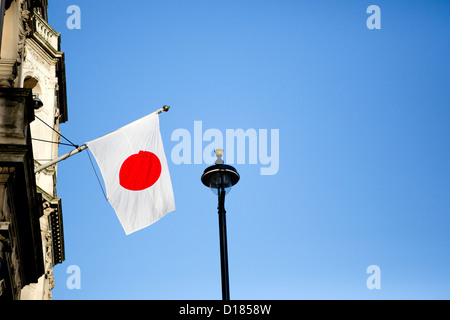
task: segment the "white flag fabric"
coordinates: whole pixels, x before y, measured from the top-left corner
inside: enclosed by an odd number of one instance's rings
[[[148,226],[157,221],[168,213],[175,211],[175,204],[173,190],[160,132],[158,113],[152,113],[121,128],[97,139],[86,143],[95,158],[100,169],[104,180],[108,199],[115,211],[124,230],[127,235]]]

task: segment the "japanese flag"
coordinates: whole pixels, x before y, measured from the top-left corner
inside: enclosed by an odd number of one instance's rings
[[[90,142],[86,143],[96,160],[103,176],[108,200],[114,209],[123,228],[127,235],[152,224],[168,213],[175,211],[174,195],[160,132],[158,114],[152,113],[115,131]]]

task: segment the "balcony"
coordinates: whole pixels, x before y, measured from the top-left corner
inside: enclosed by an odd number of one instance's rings
[[[50,27],[47,23],[38,13],[34,12],[30,20],[31,28],[33,37],[41,42],[42,45],[46,46],[49,50],[54,51],[59,51],[60,35],[54,29]]]

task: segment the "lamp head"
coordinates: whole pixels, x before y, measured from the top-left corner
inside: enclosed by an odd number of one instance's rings
[[[36,110],[40,109],[43,105],[43,103],[39,98],[39,93],[38,95],[37,93],[33,95],[33,97],[34,109]]]
[[[222,190],[224,190],[225,194],[229,192],[232,186],[233,186],[239,181],[240,177],[235,168],[231,166],[223,164],[215,164],[215,165],[208,167],[204,172],[201,178],[202,183],[206,186],[210,188],[215,195],[219,195]]]

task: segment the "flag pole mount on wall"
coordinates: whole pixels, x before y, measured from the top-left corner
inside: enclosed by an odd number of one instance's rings
[[[57,163],[70,157],[71,156],[76,154],[84,150],[89,147],[85,144],[82,145],[73,150],[59,157],[40,166],[36,168],[35,169],[35,174]],[[152,113],[159,114],[163,112],[168,112],[170,108],[170,106],[164,105],[163,107],[159,109]]]

